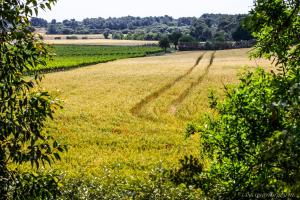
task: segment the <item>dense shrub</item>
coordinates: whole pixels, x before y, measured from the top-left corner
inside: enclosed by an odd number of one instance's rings
[[[77,36],[67,36],[66,39],[75,40],[79,39],[78,38]]]
[[[205,42],[190,42],[184,43],[186,42],[180,42],[179,45],[179,50],[183,51],[192,50],[217,50],[234,49],[245,48],[249,48],[254,46],[256,42],[255,40],[245,40],[243,41],[230,42],[228,41],[210,41],[203,43]]]
[[[180,166],[178,169],[174,169],[170,171],[169,176],[170,180],[174,182],[175,184],[179,185],[183,183],[187,185],[196,186],[197,188],[201,188],[202,184],[201,175],[203,173],[204,167],[200,160],[199,159],[192,156],[185,156],[185,158],[180,160]]]
[[[144,180],[134,179],[126,177],[121,177],[117,175],[113,174],[108,170],[106,170],[105,176],[96,178],[95,177],[81,178],[75,178],[67,179],[62,190],[62,194],[59,199],[67,200],[80,199],[86,200],[93,199],[108,199],[106,200],[114,199],[118,200],[125,199],[156,200],[163,199],[177,200],[188,199],[199,199],[201,194],[200,192],[196,190],[192,187],[189,187],[184,184],[177,186],[171,182],[167,179],[165,174],[166,170],[161,167],[155,168],[150,175],[148,180]]]
[[[188,134],[200,133],[202,156],[207,156],[211,165],[198,176],[198,185],[206,194],[209,199],[253,199],[258,197],[267,198],[282,198],[287,199],[300,198],[300,102],[300,41],[299,37],[300,27],[300,1],[268,0],[257,0],[248,20],[248,25],[256,38],[257,42],[253,56],[272,59],[275,64],[275,71],[267,72],[262,69],[258,69],[254,72],[247,72],[241,75],[239,84],[232,87],[226,85],[225,98],[221,103],[214,95],[210,95],[211,105],[215,113],[207,116],[202,122],[189,125],[187,130]],[[187,182],[184,178],[181,182]]]
[[[178,43],[191,43],[196,42],[196,39],[193,37],[189,35],[184,35],[180,37],[178,41],[180,42]]]
[[[168,49],[170,47],[170,43],[169,38],[165,36],[166,37],[162,37],[159,42],[159,47],[163,48],[166,54],[167,51],[167,47]]]
[[[274,74],[268,73],[260,69],[255,72],[247,72],[240,79],[240,84],[226,91],[226,100],[218,105],[215,100],[211,105],[216,105],[216,110],[219,115],[218,117],[207,117],[202,126],[195,127],[196,132],[200,132],[201,136],[203,152],[206,152],[208,157],[213,161],[205,184],[201,186],[209,195],[215,198],[239,198],[248,192],[258,194],[267,193],[288,194],[293,193],[293,196],[299,190],[300,138],[297,136],[300,130],[299,113],[299,102],[298,98],[293,98],[300,96],[299,77],[293,77],[280,79]]]
[[[34,200],[43,199],[57,199],[61,194],[61,188],[62,184],[61,183],[62,175],[56,172],[52,173],[15,173],[12,177],[11,184],[8,190],[9,195],[7,199],[20,200],[25,200],[30,199]]]

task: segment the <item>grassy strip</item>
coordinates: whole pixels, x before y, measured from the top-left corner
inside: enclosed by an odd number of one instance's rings
[[[47,61],[47,66],[42,66],[38,67],[33,71],[49,72],[75,68],[94,64],[103,63],[120,59],[137,57],[141,57],[162,52],[162,50],[158,47],[152,47],[142,46],[138,47],[116,46],[98,46],[76,45],[53,45],[52,48],[54,55],[53,60]]]

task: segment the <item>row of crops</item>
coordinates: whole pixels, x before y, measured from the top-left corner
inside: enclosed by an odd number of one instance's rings
[[[162,52],[162,49],[156,46],[103,46],[81,45],[54,45],[50,48],[54,56],[51,60],[47,61],[47,66],[42,66],[36,69],[42,71],[47,71],[78,67],[83,66],[100,63],[111,61],[119,59],[138,57],[142,57],[148,55]]]

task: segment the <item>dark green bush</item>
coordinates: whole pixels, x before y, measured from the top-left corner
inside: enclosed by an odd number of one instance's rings
[[[247,20],[248,26],[257,40],[255,50],[252,55],[256,57],[264,57],[272,60],[275,65],[274,71],[268,72],[258,68],[255,72],[247,72],[241,75],[239,84],[231,87],[226,86],[224,101],[220,102],[214,96],[210,96],[211,107],[216,112],[212,115],[208,115],[202,122],[189,125],[187,130],[188,134],[200,133],[201,141],[201,152],[210,160],[210,165],[201,175],[199,181],[194,184],[203,190],[209,199],[246,199],[265,198],[272,199],[276,198],[293,199],[300,198],[300,104],[300,40],[299,36],[300,28],[300,1],[270,0],[256,0],[255,6]],[[190,181],[182,179],[183,182]]]
[[[171,47],[170,46],[170,42],[168,37],[166,36],[165,36],[161,38],[159,42],[159,47],[163,48],[166,54],[167,51],[167,48]]]
[[[78,38],[77,36],[67,36],[66,39],[75,40],[79,39]]]
[[[208,195],[217,198],[231,197],[237,199],[248,192],[256,194],[268,193],[287,194],[299,194],[300,178],[300,138],[298,134],[300,130],[300,122],[299,118],[300,108],[300,102],[298,97],[300,96],[300,78],[295,76],[280,79],[274,74],[269,73],[260,69],[255,72],[249,72],[244,74],[240,79],[239,85],[226,90],[226,100],[215,107],[219,117],[207,117],[205,121],[202,125],[195,128],[196,132],[201,132],[202,149],[212,161],[206,184],[201,187]]]
[[[60,182],[62,177],[61,175],[55,172],[56,173],[50,173],[46,174],[40,173],[15,173],[15,174],[12,178],[11,184],[9,188],[9,199],[18,200],[26,200],[30,199],[34,200],[45,199],[57,199],[61,194],[61,182]]]
[[[111,173],[107,169],[106,175],[102,177],[74,178],[65,180],[65,182],[60,199],[66,200],[70,199],[108,199],[106,200],[115,199],[128,199],[151,200],[169,199],[172,200],[199,199],[201,194],[192,187],[188,187],[183,184],[178,186],[174,184],[167,179],[165,174],[166,170],[161,167],[157,167],[149,176],[149,180],[142,180],[119,176]]]
[[[201,180],[201,175],[203,172],[203,165],[200,161],[200,160],[192,156],[185,156],[184,159],[180,159],[180,167],[179,169],[171,170],[169,176],[171,180],[172,181],[176,184],[179,185],[183,183],[184,183],[189,186],[196,186],[197,188],[201,188],[202,184],[200,178]]]

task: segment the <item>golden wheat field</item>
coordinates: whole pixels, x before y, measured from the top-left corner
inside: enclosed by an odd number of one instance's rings
[[[198,136],[185,140],[185,128],[188,122],[199,119],[204,114],[209,111],[207,96],[212,89],[222,96],[223,84],[233,83],[237,82],[237,73],[244,67],[254,68],[259,65],[267,67],[271,64],[264,60],[249,60],[247,53],[250,49],[238,49],[236,50],[179,52],[160,56],[126,59],[63,72],[59,72],[46,74],[41,86],[54,96],[62,100],[64,108],[55,114],[55,120],[47,123],[47,130],[55,136],[62,143],[69,145],[69,151],[63,154],[62,161],[54,164],[53,168],[66,171],[70,174],[76,174],[81,173],[95,175],[101,174],[104,169],[109,169],[121,174],[132,176],[143,175],[161,163],[165,166],[170,167],[177,163],[185,155],[199,155],[198,149],[199,145]]]

